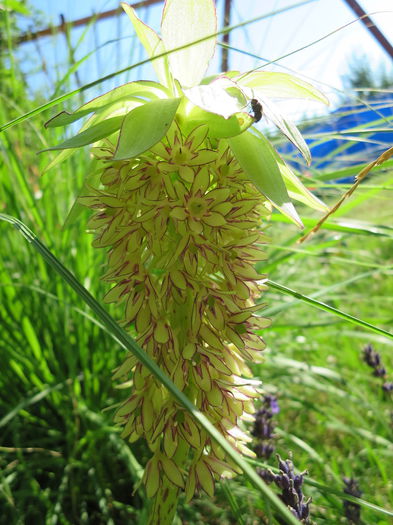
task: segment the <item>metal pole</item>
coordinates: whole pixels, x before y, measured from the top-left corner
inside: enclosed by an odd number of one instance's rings
[[[221,49],[221,71],[224,72],[229,70],[228,54],[229,52],[228,48],[224,46]],[[224,20],[223,27],[230,25],[231,1],[232,0],[225,0],[224,11]],[[223,34],[223,42],[229,46],[229,41],[230,37],[229,32]]]
[[[45,36],[49,36],[61,32],[66,32],[67,28],[79,27],[88,24],[93,19],[100,20],[112,17],[122,13],[124,9],[120,8],[110,10],[97,14],[82,18],[53,27],[44,29],[33,33],[28,33],[22,34],[15,43],[20,44],[34,40]],[[161,2],[163,0],[143,0],[130,5],[135,9],[142,7],[147,7]]]
[[[378,42],[389,55],[393,60],[393,47],[391,44],[375,24],[358,3],[356,0],[344,0],[350,8],[354,11],[357,16],[361,17],[361,21],[372,34]]]

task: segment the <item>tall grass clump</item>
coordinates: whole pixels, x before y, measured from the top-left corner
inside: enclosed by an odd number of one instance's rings
[[[120,350],[96,319],[92,317],[83,303],[41,258],[33,255],[31,244],[22,242],[15,229],[1,222],[0,277],[1,368],[0,377],[0,523],[32,523],[123,522],[135,519],[142,501],[139,493],[131,494],[130,487],[140,479],[140,466],[112,423],[111,415],[102,411],[105,406],[121,401],[122,395],[113,386],[108,370],[114,369],[120,358]],[[92,249],[87,238],[80,234],[78,222],[63,230],[64,219],[75,198],[75,187],[82,186],[89,159],[85,152],[81,151],[58,165],[54,181],[43,175],[48,160],[36,155],[37,150],[62,139],[57,129],[42,133],[49,113],[42,113],[22,126],[16,126],[0,134],[0,212],[17,217],[27,223],[90,290],[97,295],[104,293],[92,262]],[[1,67],[6,74],[1,73],[0,119],[1,125],[37,108],[43,101],[42,93],[31,99],[29,82],[20,70],[13,44],[15,35],[13,21],[5,18],[13,16],[11,11],[0,11],[2,43]],[[103,263],[97,253],[94,260],[97,266]]]

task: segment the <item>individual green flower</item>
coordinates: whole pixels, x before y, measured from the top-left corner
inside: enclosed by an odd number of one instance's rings
[[[150,151],[157,154],[162,160],[159,164],[159,168],[168,173],[175,172],[186,182],[191,183],[194,181],[194,172],[193,167],[200,166],[213,162],[216,158],[216,152],[205,148],[201,147],[208,134],[208,126],[202,125],[193,130],[187,137],[183,138],[181,130],[175,122],[171,129],[170,128],[163,141],[150,148]]]

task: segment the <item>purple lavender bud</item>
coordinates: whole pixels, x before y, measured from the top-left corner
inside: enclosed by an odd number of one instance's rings
[[[265,398],[265,402],[268,407],[269,407],[271,414],[276,414],[280,412],[280,409],[278,403],[277,397],[272,395],[266,395]]]
[[[284,462],[278,454],[279,469],[286,474],[290,474],[293,466],[291,461],[289,460],[285,460]]]
[[[255,446],[254,448],[254,452],[255,452],[258,458],[262,458],[269,459],[274,451],[275,448],[274,445],[268,443],[266,444],[262,442],[258,442]]]
[[[361,507],[356,503],[348,501],[343,502],[345,516],[350,523],[356,524],[356,525],[360,523],[360,515]],[[344,477],[343,480],[345,487],[343,492],[354,497],[360,498],[362,494],[360,489],[356,480],[352,478],[348,478]]]
[[[285,473],[282,473],[280,477],[276,482],[280,488],[287,491],[291,490],[291,484],[289,476]]]
[[[385,382],[382,386],[383,390],[388,393],[393,391],[393,382]]]
[[[257,473],[265,483],[269,484],[273,482],[275,482],[276,476],[270,469],[261,469],[259,468],[255,470]]]
[[[386,370],[382,364],[380,354],[375,351],[371,344],[367,344],[363,349],[363,357],[366,364],[370,367],[374,369],[373,375],[377,377],[384,377],[386,374]]]
[[[309,515],[309,509],[310,499],[305,501],[302,491],[302,487],[305,471],[299,475],[294,473],[294,469],[292,461],[288,460],[283,461],[278,454],[277,456],[280,470],[280,474],[276,475],[271,470],[260,469],[257,471],[261,478],[267,483],[274,482],[282,491],[280,498],[288,507],[292,514],[304,524],[306,525],[310,524]],[[281,519],[277,517],[278,521],[284,525],[285,525]]]
[[[258,411],[256,417],[254,424],[254,427],[251,434],[258,438],[263,440],[265,439],[269,439],[273,437],[273,432],[274,424],[268,420],[272,417],[260,411]]]
[[[383,366],[379,366],[374,369],[373,375],[377,377],[385,377],[386,375],[386,370]]]
[[[279,408],[277,398],[272,395],[265,395],[263,399],[263,405],[257,412],[255,418],[254,426],[251,432],[254,437],[258,440],[257,444],[254,446],[254,450],[258,457],[268,459],[274,450],[274,446],[272,441],[275,437],[274,432],[274,424],[272,420],[274,414],[279,412]]]
[[[304,478],[303,474],[299,475],[296,475],[294,479],[294,485],[297,490],[302,486]]]

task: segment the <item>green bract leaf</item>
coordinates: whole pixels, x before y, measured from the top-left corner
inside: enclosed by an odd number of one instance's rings
[[[54,127],[67,125],[81,118],[90,113],[100,111],[120,102],[123,102],[125,108],[127,111],[128,104],[136,100],[142,102],[146,99],[150,100],[158,98],[166,98],[169,92],[161,85],[151,81],[137,81],[124,84],[96,98],[81,106],[79,109],[72,113],[64,111],[58,114],[45,123],[45,127]]]
[[[325,204],[308,190],[299,179],[285,163],[276,151],[276,159],[290,197],[312,208],[326,213],[329,209]]]
[[[107,118],[114,116],[119,112],[122,115],[128,112],[125,109],[123,102],[121,100],[113,104],[108,105],[98,112],[92,115],[83,125],[79,131],[80,133],[86,130],[91,127],[96,123],[98,123]],[[75,149],[71,148],[59,151],[59,152],[44,170],[43,174],[63,162],[74,154]],[[137,102],[132,101],[126,103],[130,111],[133,107],[136,107],[141,104],[140,99],[134,99],[139,101]]]
[[[210,0],[167,0],[164,7],[161,28],[162,36],[166,52],[200,40],[215,34],[217,30],[217,23],[214,2]],[[169,62],[172,75],[185,87],[191,87],[200,83],[206,71],[208,64],[214,53],[216,42],[216,37],[212,37],[204,41],[175,52],[168,55]]]
[[[258,90],[253,90],[253,95],[262,105],[263,113],[271,122],[275,124],[280,131],[288,138],[304,157],[308,165],[311,163],[311,154],[308,146],[300,132],[294,123],[282,115],[282,114],[274,103],[269,99],[262,96]]]
[[[74,153],[74,150],[70,149],[65,149],[67,150],[61,150],[55,157],[45,168],[42,173],[42,174],[46,174],[45,173],[59,164],[63,162],[68,158]]]
[[[256,72],[247,73],[234,78],[235,81],[242,86],[249,87],[257,90],[263,96],[278,98],[296,98],[316,100],[327,105],[330,103],[323,93],[310,84],[296,77],[286,73],[274,72],[266,72],[254,71]]]
[[[207,111],[220,115],[226,119],[234,114],[243,111],[247,103],[247,98],[234,82],[227,78],[223,77],[219,77],[210,84],[196,86],[189,89],[184,89],[183,91],[187,98],[195,105]]]
[[[59,150],[74,148],[78,148],[98,141],[112,134],[120,129],[124,116],[117,116],[104,120],[71,138],[60,144],[40,151],[39,153],[44,151]]]
[[[129,112],[125,118],[121,129],[115,154],[113,160],[122,160],[134,157],[144,152],[161,140],[168,130],[174,118],[180,102],[180,98],[173,98],[149,102],[142,105]]]
[[[120,4],[128,16],[140,41],[144,47],[149,57],[152,58],[165,52],[164,46],[162,40],[152,28],[142,22],[137,16],[134,9],[129,5],[125,3]],[[167,57],[163,57],[152,61],[152,65],[160,82],[169,87],[170,85],[170,76]]]
[[[279,168],[276,158],[274,149],[266,138],[262,135],[258,137],[249,132],[245,132],[237,136],[227,140],[229,145],[241,167],[246,175],[261,192],[264,195],[271,201],[273,205],[300,227],[303,227],[301,220],[291,202]]]

